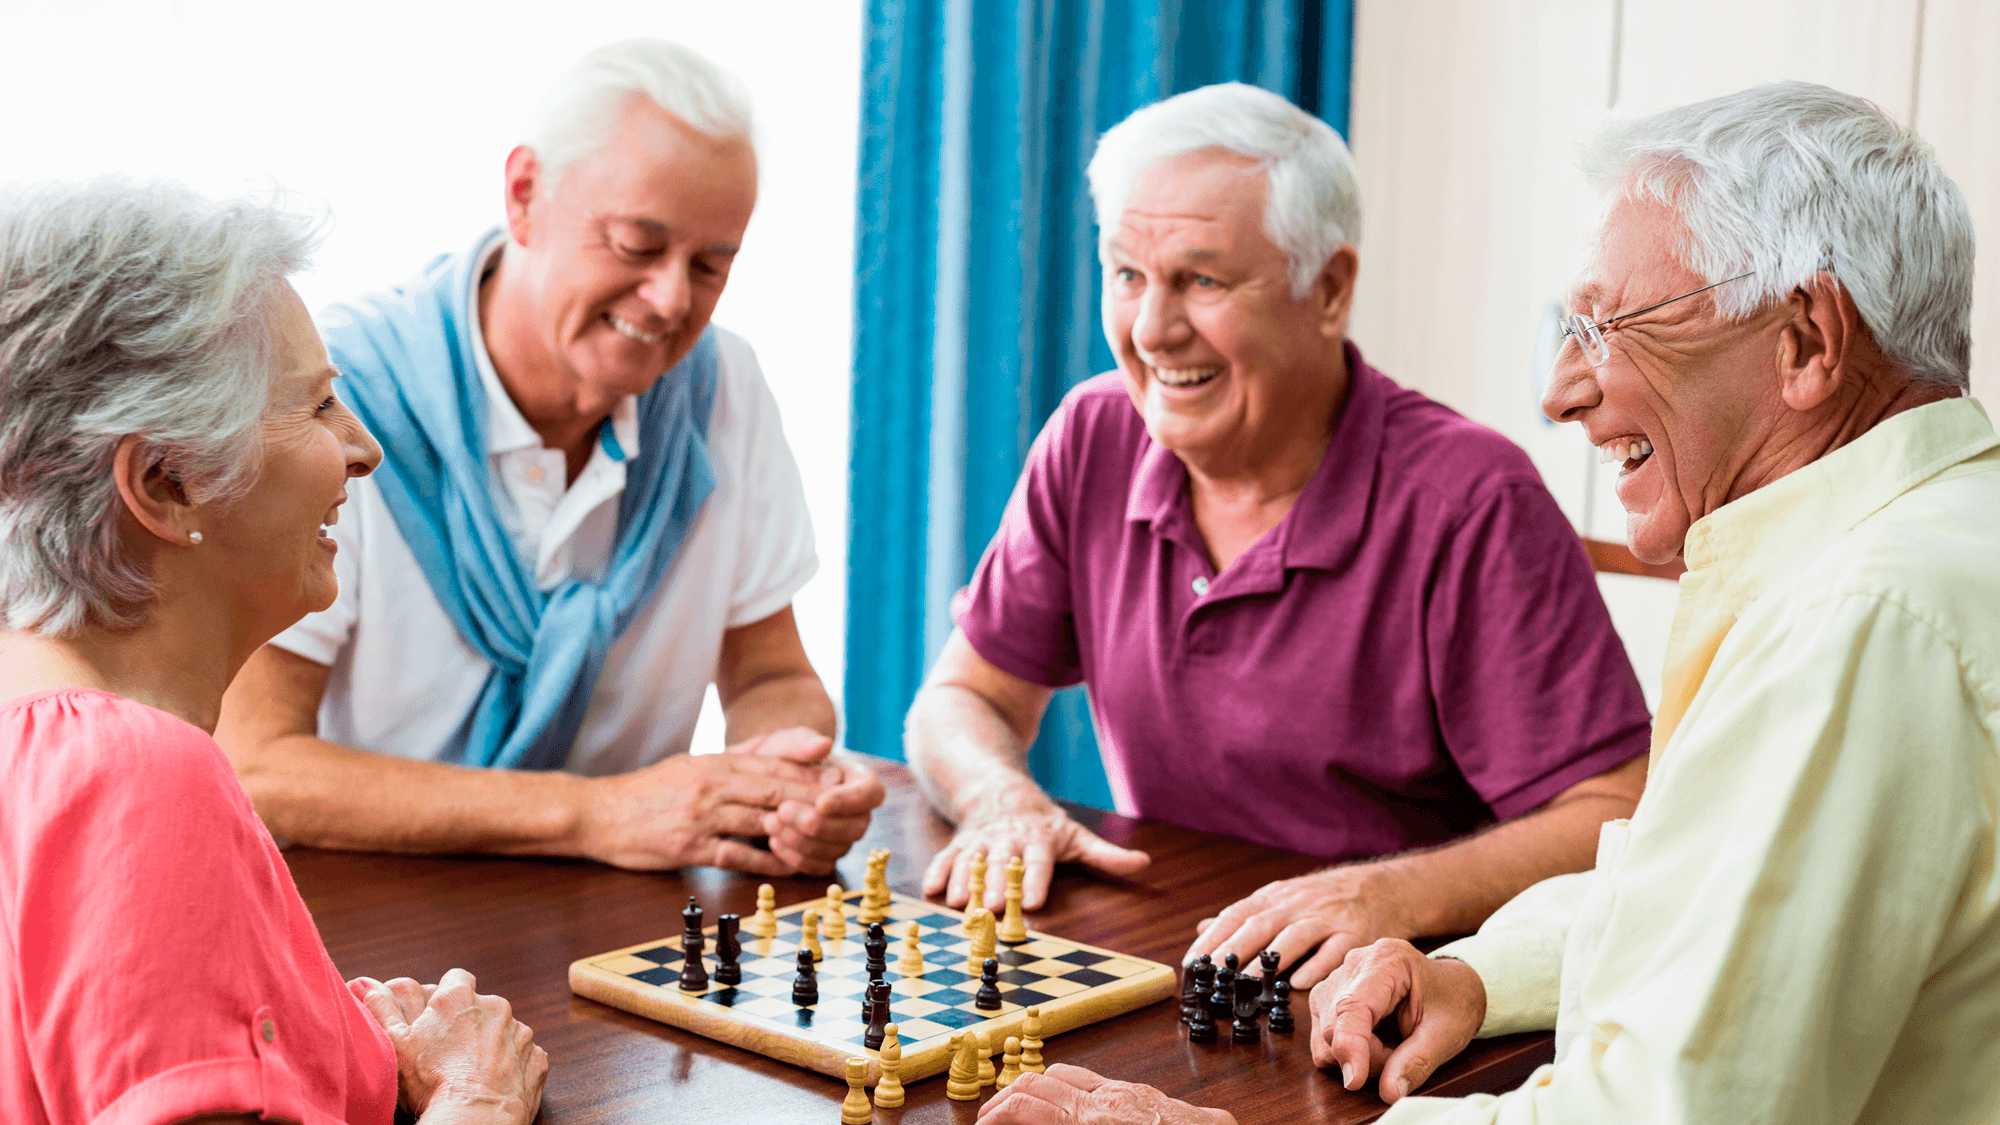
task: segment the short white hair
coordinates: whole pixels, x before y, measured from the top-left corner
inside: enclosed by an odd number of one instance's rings
[[[1251,85],[1230,82],[1198,88],[1141,108],[1104,133],[1086,170],[1100,230],[1100,258],[1109,266],[1109,246],[1135,184],[1150,168],[1175,157],[1206,149],[1223,149],[1255,161],[1265,175],[1264,228],[1267,235],[1287,256],[1293,299],[1304,298],[1332,255],[1343,245],[1358,245],[1361,219],[1358,187],[1351,154],[1335,129],[1277,94]]]
[[[544,181],[550,191],[572,165],[603,147],[614,133],[624,106],[630,97],[639,94],[696,129],[715,136],[752,138],[751,104],[747,91],[738,79],[683,45],[655,38],[633,38],[594,49],[559,76],[538,107],[524,144],[537,154]]]
[[[266,200],[210,200],[179,183],[108,178],[82,183],[0,187],[0,620],[7,628],[62,636],[89,627],[120,629],[140,624],[154,595],[153,575],[125,551],[119,534],[122,506],[111,472],[114,452],[124,436],[139,435],[141,463],[164,465],[193,500],[225,503],[250,486],[261,454],[261,424],[269,403],[273,342],[265,304],[288,274],[302,267],[317,238],[315,224]]]
[[[1922,139],[1867,100],[1807,82],[1785,82],[1761,86],[1608,127],[1584,149],[1584,169],[1595,186],[1653,198],[1675,209],[1686,229],[1680,256],[1686,267],[1710,284],[1749,273],[1753,276],[1714,290],[1721,315],[1738,320],[1787,296],[1818,273],[1829,272],[1847,289],[1879,348],[1915,380],[1968,390],[1974,230],[1967,202]]]

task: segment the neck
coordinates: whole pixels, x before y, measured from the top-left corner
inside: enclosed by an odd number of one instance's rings
[[[226,615],[175,610],[171,605],[159,605],[138,628],[118,633],[93,627],[63,638],[0,630],[0,695],[13,699],[39,691],[69,687],[101,690],[162,710],[212,734],[216,726],[224,691],[250,651],[228,644]]]
[[[1899,413],[1958,396],[1956,390],[1933,383],[1914,381],[1885,359],[1867,365],[1854,380],[1846,380],[1830,400],[1808,413],[1788,410],[1780,416],[1781,432],[1758,444],[1745,466],[1736,474],[1723,502],[1731,501],[1767,485],[1839,449]]]
[[[500,263],[477,291],[477,312],[486,349],[503,388],[546,447],[565,451],[572,480],[588,457],[593,438],[615,405],[615,400],[582,384],[559,361],[547,342],[532,330],[537,300],[526,284],[510,243],[502,252]]]

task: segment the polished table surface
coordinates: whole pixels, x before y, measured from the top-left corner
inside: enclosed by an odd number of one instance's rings
[[[481,991],[506,996],[552,1059],[540,1120],[550,1125],[641,1122],[837,1122],[845,1083],[575,997],[567,986],[567,967],[573,960],[679,932],[681,907],[694,894],[710,913],[753,913],[758,879],[710,868],[639,874],[582,862],[489,858],[415,858],[290,849],[285,852],[298,885],[342,974],[434,980],[453,966],[474,972]],[[1047,908],[1029,917],[1035,929],[1174,965],[1194,937],[1194,923],[1270,881],[1309,872],[1318,860],[1233,839],[1077,807],[1076,816],[1116,843],[1150,851],[1154,864],[1138,877],[1121,881],[1067,866],[1059,868]],[[1294,1005],[1299,1031],[1247,1046],[1189,1043],[1180,1030],[1175,1002],[1164,1002],[1049,1039],[1044,1058],[1160,1087],[1175,1097],[1231,1110],[1241,1122],[1363,1122],[1384,1112],[1373,1092],[1349,1093],[1311,1063],[1307,999],[1301,993]],[[926,807],[906,768],[869,758],[889,792],[867,836],[839,865],[839,882],[858,887],[870,848],[891,848],[890,885],[905,894],[920,895],[923,866],[948,838],[948,826]],[[1459,1094],[1510,1089],[1552,1056],[1551,1036],[1529,1035],[1479,1042],[1440,1071],[1422,1093]],[[941,1075],[910,1084],[904,1108],[874,1111],[882,1125],[971,1121],[979,1103],[950,1102]],[[780,906],[823,894],[828,878],[776,880]]]

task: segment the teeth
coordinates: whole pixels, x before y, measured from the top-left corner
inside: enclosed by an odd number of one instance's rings
[[[1598,447],[1598,460],[1600,464],[1622,463],[1636,459],[1642,459],[1653,454],[1654,448],[1649,440],[1641,439],[1636,442],[1614,442]]]
[[[640,342],[648,344],[658,344],[666,338],[666,332],[652,333],[645,332],[614,314],[606,313],[607,320],[618,332]]]
[[[1154,367],[1154,375],[1164,384],[1176,387],[1186,387],[1198,385],[1207,381],[1220,373],[1221,367],[1210,367],[1183,369],[1174,369]]]

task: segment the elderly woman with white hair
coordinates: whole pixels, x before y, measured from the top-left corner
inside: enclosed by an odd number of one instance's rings
[[[2000,439],[1968,388],[1973,231],[1965,200],[1920,139],[1870,103],[1817,85],[1769,85],[1610,128],[1596,143],[1589,168],[1608,198],[1594,250],[1572,293],[1569,338],[1543,408],[1627,455],[1618,489],[1641,558],[1686,557],[1647,795],[1634,817],[1604,826],[1595,872],[1544,881],[1503,908],[1474,936],[1425,956],[1395,940],[1360,950],[1312,994],[1314,1059],[1396,1104],[1383,1122],[1992,1122],[2000,1087],[2000,629]],[[1400,1100],[1474,1037],[1554,1027],[1557,1061],[1500,1098]],[[1049,1101],[1078,1108],[1077,1121],[1218,1119],[1149,1090],[1055,1071],[993,1103],[987,1122],[1029,1121]],[[1087,1108],[1111,1102],[1149,1107],[1142,1117]],[[1394,1016],[1401,1042],[1379,1040],[1374,1029]]]
[[[1305,988],[1338,966],[1348,950],[1380,938],[1465,933],[1535,880],[1588,866],[1599,823],[1630,813],[1642,789],[1650,718],[1579,541],[1526,456],[1508,441],[1375,371],[1344,336],[1358,271],[1359,201],[1349,152],[1332,128],[1269,91],[1231,83],[1192,91],[1139,110],[1102,137],[1089,169],[1105,273],[1103,328],[1120,367],[1076,387],[1048,423],[908,722],[909,761],[958,834],[929,871],[926,890],[964,902],[971,856],[1024,857],[1026,907],[1041,905],[1054,862],[1076,860],[1122,876],[1148,861],[1081,828],[1034,783],[1024,761],[1053,689],[1085,682],[1120,810],[1315,855],[1340,866],[1256,889],[1197,932],[1187,956],[1250,966],[1268,948]],[[999,909],[1004,886],[991,880],[985,905]]]
[[[455,969],[436,984],[340,980],[280,855],[211,736],[226,685],[257,646],[336,594],[330,539],[347,480],[376,466],[381,451],[331,391],[335,373],[287,274],[301,266],[312,236],[297,219],[254,201],[213,202],[175,184],[112,181],[0,191],[0,702],[0,1119],[10,1123],[283,1120],[313,1125],[390,1121],[399,1103],[428,1124],[525,1122],[536,1116],[547,1058],[500,998],[475,994],[472,976]]]

